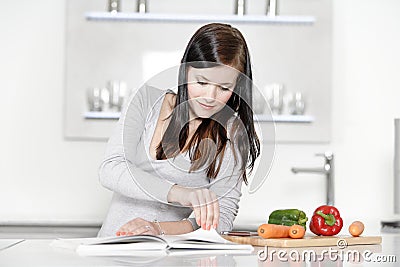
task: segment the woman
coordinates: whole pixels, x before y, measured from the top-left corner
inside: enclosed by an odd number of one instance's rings
[[[208,230],[213,228],[219,231],[231,231],[238,208],[242,182],[247,183],[246,169],[252,170],[256,159],[260,153],[260,144],[254,128],[251,106],[252,92],[252,77],[250,57],[246,43],[241,33],[230,25],[214,23],[201,27],[193,36],[187,46],[179,67],[178,88],[177,95],[171,90],[161,90],[148,86],[137,92],[135,96],[123,111],[117,128],[108,143],[106,155],[98,173],[101,184],[114,192],[110,208],[98,236],[152,234],[156,235],[188,233],[201,227]],[[194,211],[195,218],[187,218]]]

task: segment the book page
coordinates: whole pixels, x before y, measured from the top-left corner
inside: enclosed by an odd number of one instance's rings
[[[238,244],[227,240],[223,238],[219,235],[215,229],[207,230],[203,230],[201,227],[197,230],[186,234],[178,235],[168,235],[163,237],[168,243],[170,249],[179,249],[202,250],[244,250],[250,252],[254,250],[253,246],[246,244]]]
[[[137,245],[130,245],[131,249],[134,247],[140,249],[140,244],[148,243],[153,244],[153,246],[158,248],[161,247],[166,248],[167,244],[165,240],[158,236],[144,235],[138,235],[136,236],[122,236],[94,238],[58,238],[54,240],[51,244],[53,247],[69,249],[75,250],[78,246],[97,246],[95,247],[110,245],[116,246],[112,248],[120,248],[115,245],[133,244]],[[148,247],[146,244],[142,247]],[[154,245],[158,243],[160,245]]]
[[[155,236],[149,235],[125,236],[94,238],[83,238],[61,239],[54,240],[51,245],[54,247],[74,249],[79,255],[105,255],[109,256],[116,255],[134,255],[146,251],[153,251],[163,255],[167,252],[160,252],[172,248],[176,249],[225,250],[238,250],[253,251],[254,248],[250,245],[239,244],[226,240],[219,235],[215,229],[207,230],[200,229],[186,234],[176,235]]]
[[[82,244],[89,245],[111,244],[119,244],[134,243],[151,242],[155,242],[166,243],[166,242],[163,238],[159,236],[149,235],[134,235],[132,236],[120,236],[110,237],[96,238],[92,238],[85,240],[83,240]]]
[[[184,240],[189,241],[193,240],[207,242],[211,243],[230,244],[235,244],[223,238],[219,235],[215,229],[205,230],[201,228],[198,229],[198,230],[184,234],[178,235],[169,235],[163,236],[163,240],[164,238],[169,244],[175,242]]]
[[[79,245],[76,250],[79,255],[86,256],[94,256],[98,255],[105,256],[157,256],[161,256],[166,255],[167,243],[148,241],[146,242],[127,243],[121,244],[109,244],[87,245]]]

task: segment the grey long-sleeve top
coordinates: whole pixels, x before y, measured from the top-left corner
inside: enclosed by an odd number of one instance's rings
[[[228,140],[220,171],[215,179],[208,179],[203,169],[189,173],[187,169],[190,161],[188,154],[181,154],[172,160],[153,160],[149,154],[149,147],[157,122],[160,112],[162,103],[166,93],[175,93],[171,90],[160,90],[150,86],[146,86],[138,91],[125,106],[113,134],[108,142],[104,159],[99,169],[99,180],[103,186],[114,192],[108,213],[97,236],[113,236],[120,227],[132,219],[139,217],[149,221],[157,220],[162,221],[178,221],[189,217],[192,212],[192,208],[168,203],[167,198],[168,192],[174,184],[194,188],[207,188],[215,193],[219,197],[220,215],[217,231],[230,231],[239,208],[238,204],[241,196],[241,190],[242,180],[238,166],[240,166],[240,155],[237,163],[233,159],[232,146]],[[189,218],[195,230],[199,227],[194,218]]]

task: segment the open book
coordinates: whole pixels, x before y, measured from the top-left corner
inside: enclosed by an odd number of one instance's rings
[[[149,255],[169,253],[169,250],[174,250],[173,254],[187,254],[187,250],[191,250],[195,253],[203,253],[206,251],[220,251],[226,253],[232,252],[245,253],[251,253],[254,249],[251,245],[239,244],[226,240],[219,235],[215,229],[207,230],[200,229],[186,234],[157,236],[149,235],[123,236],[96,238],[84,238],[62,239],[57,239],[53,241],[52,246],[57,247],[75,249],[78,254],[83,255],[99,255],[103,256],[132,255]]]

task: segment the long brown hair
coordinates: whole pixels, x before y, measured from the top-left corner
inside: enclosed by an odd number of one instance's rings
[[[161,160],[176,156],[184,149],[189,133],[189,111],[187,85],[187,70],[188,66],[196,68],[209,68],[220,64],[231,66],[240,72],[233,93],[224,108],[209,118],[204,118],[189,141],[189,153],[192,164],[189,171],[195,171],[206,165],[206,173],[208,178],[216,178],[220,170],[227,142],[230,141],[233,146],[237,146],[241,159],[241,164],[240,168],[243,179],[247,185],[247,178],[246,169],[253,170],[255,160],[260,154],[260,143],[254,128],[252,105],[252,73],[249,52],[245,40],[240,31],[230,25],[218,23],[210,23],[197,30],[190,40],[184,53],[179,71],[178,83],[178,91],[170,122],[157,148],[156,159]],[[214,154],[215,156],[210,158],[210,147],[201,142],[207,138],[211,139],[216,144]],[[233,118],[231,132],[235,140],[229,140],[227,134],[228,121]],[[237,164],[237,156],[234,148],[233,153]]]

